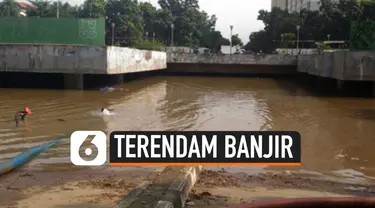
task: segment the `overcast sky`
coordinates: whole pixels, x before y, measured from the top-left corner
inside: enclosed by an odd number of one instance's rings
[[[262,9],[270,10],[271,4],[271,0],[199,0],[200,8],[205,11],[210,15],[215,14],[218,19],[216,26],[216,29],[220,31],[224,37],[229,38],[230,34],[229,26],[233,24],[233,34],[239,34],[239,36],[243,41],[245,45],[248,41],[248,38],[251,32],[257,31],[265,26],[261,21],[257,21],[258,11]],[[72,4],[81,4],[84,0],[65,0]],[[151,3],[159,8],[157,1],[159,0],[139,0],[144,1]]]

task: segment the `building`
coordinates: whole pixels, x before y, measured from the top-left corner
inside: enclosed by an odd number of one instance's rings
[[[271,6],[272,8],[276,7],[281,9],[283,10],[287,10],[288,8],[288,0],[271,0]]]
[[[238,45],[236,46],[232,46],[232,50],[231,51],[231,47],[226,45],[221,45],[221,50],[220,50],[222,54],[232,54],[230,53],[234,54],[235,52],[240,50],[242,48]]]
[[[316,11],[319,10],[320,6],[320,0],[271,0],[271,6],[272,8],[277,7],[283,10],[288,10],[289,13],[295,12],[299,12],[304,9],[312,11]],[[337,2],[340,0],[330,0],[333,2]]]
[[[304,9],[311,10],[309,11],[314,11],[319,10],[320,6],[320,0],[288,0],[288,7],[287,5],[288,10],[290,13],[295,12],[299,12]]]
[[[20,13],[18,13],[22,16],[27,16],[27,14],[26,9],[29,8],[38,8],[30,2],[26,0],[16,0],[15,2],[19,5],[20,9]]]

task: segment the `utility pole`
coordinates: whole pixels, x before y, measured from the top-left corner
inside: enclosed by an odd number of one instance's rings
[[[57,1],[57,6],[56,17],[59,18],[59,1]]]
[[[115,23],[111,23],[112,29],[112,47],[114,45],[115,33],[114,34],[115,29],[114,31],[115,25]]]
[[[155,40],[155,32],[153,32],[152,45],[154,46],[152,47],[154,50]]]
[[[230,25],[230,54],[232,54],[232,35],[233,25]]]
[[[171,27],[171,47],[175,46],[174,45],[174,25],[172,22]]]
[[[191,53],[192,47],[192,32],[190,32],[189,35],[189,53]]]
[[[296,26],[297,32],[297,43],[296,48],[299,49],[299,37],[300,25],[298,25]]]

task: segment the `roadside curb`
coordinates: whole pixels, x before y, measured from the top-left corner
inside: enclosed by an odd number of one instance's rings
[[[152,182],[146,181],[142,183],[138,186],[130,191],[114,208],[183,208],[190,192],[197,181],[201,172],[203,168],[202,166],[188,166],[186,167],[166,167],[164,171],[158,176]]]
[[[148,181],[144,181],[146,182],[143,182],[129,192],[115,207],[116,208],[129,208],[132,203],[139,198],[139,197],[146,189],[150,184],[150,182]]]
[[[184,168],[179,175],[172,183],[161,200],[160,199],[155,207],[156,208],[183,208],[190,192],[195,184],[198,180],[200,174],[203,168],[202,166],[190,166]]]

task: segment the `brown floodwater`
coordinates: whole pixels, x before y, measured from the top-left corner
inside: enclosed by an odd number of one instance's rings
[[[305,173],[318,174],[338,178],[363,179],[375,177],[375,100],[362,98],[319,97],[312,94],[300,86],[289,81],[267,78],[186,77],[157,76],[140,80],[136,80],[116,86],[125,90],[117,92],[17,89],[0,89],[0,160],[10,158],[26,149],[40,144],[62,135],[69,135],[76,130],[105,130],[109,132],[115,130],[244,130],[248,131],[263,130],[298,130],[302,137],[302,166],[297,168],[281,168]],[[68,141],[49,150],[25,166],[22,170],[70,170],[76,168],[70,165]],[[14,113],[27,105],[34,113],[29,119],[28,125],[31,131],[27,131],[23,127],[15,128],[14,121]],[[238,172],[271,171],[282,169],[273,167],[230,167],[226,170]],[[113,108],[117,115],[101,117],[98,113],[102,107]]]

